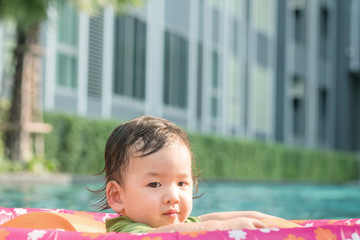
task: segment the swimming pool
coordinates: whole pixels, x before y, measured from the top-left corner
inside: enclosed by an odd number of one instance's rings
[[[259,183],[227,182],[207,182],[200,184],[200,192],[205,194],[198,199],[194,200],[194,206],[192,214],[195,216],[210,212],[219,211],[248,210],[255,210],[289,219],[299,219],[360,218],[360,185],[321,185],[299,184],[281,184]],[[74,210],[95,211],[91,204],[94,199],[94,195],[86,190],[83,184],[76,183],[72,184],[38,184],[34,185],[24,184],[14,184],[8,186],[0,185],[0,207],[51,208],[61,208]],[[86,186],[92,189],[96,189],[102,185],[93,183]]]

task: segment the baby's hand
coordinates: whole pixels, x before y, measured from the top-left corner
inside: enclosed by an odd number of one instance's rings
[[[235,217],[237,218],[233,218],[226,220],[223,221],[223,230],[245,229],[249,229],[266,228],[267,226],[263,223],[257,219],[253,218],[243,217]]]

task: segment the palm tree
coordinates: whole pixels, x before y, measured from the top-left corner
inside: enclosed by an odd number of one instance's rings
[[[117,10],[122,11],[130,4],[137,4],[141,0],[0,0],[0,20],[6,21],[10,21],[15,25],[16,31],[16,46],[13,52],[13,57],[15,64],[15,72],[13,78],[13,87],[11,103],[8,122],[5,126],[5,146],[9,153],[8,156],[11,160],[18,161],[27,161],[32,155],[32,148],[31,133],[44,133],[49,131],[50,127],[42,122],[41,112],[37,103],[38,95],[38,88],[41,80],[39,70],[40,62],[40,58],[45,51],[38,45],[39,39],[40,24],[46,20],[48,16],[48,9],[51,7],[58,7],[66,2],[77,5],[78,9],[87,11],[93,13],[109,4]]]

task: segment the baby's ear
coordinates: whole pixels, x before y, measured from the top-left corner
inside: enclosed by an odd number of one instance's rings
[[[107,201],[109,205],[115,212],[119,213],[123,212],[124,208],[123,201],[123,188],[115,181],[111,181],[107,184],[106,189],[106,193]]]

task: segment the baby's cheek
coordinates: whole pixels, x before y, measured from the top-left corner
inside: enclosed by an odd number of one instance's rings
[[[186,206],[184,208],[184,217],[183,221],[185,221],[190,215],[192,210],[193,204],[192,196],[191,198],[187,200]]]

